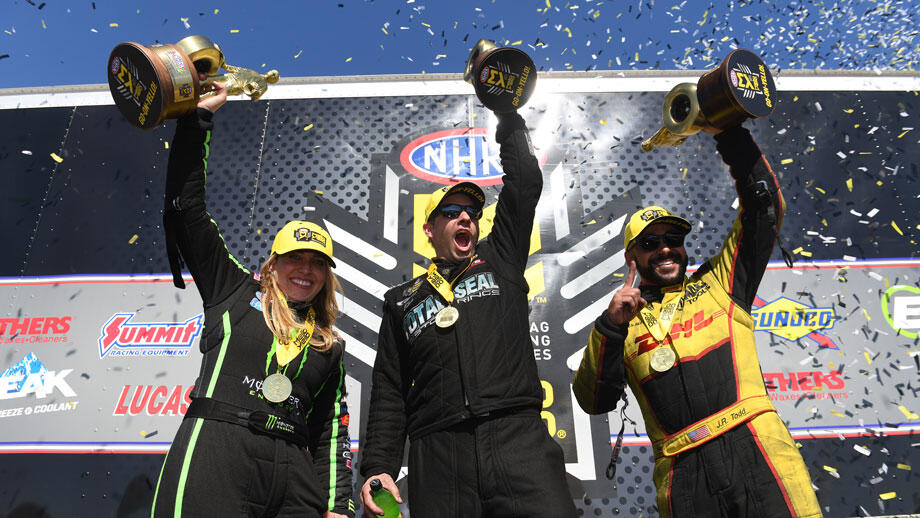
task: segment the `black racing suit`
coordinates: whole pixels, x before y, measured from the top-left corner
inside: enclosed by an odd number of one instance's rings
[[[373,378],[369,417],[361,452],[361,472],[364,477],[387,472],[395,481],[402,462],[405,437],[410,439],[409,476],[409,503],[412,514],[420,516],[480,516],[483,510],[496,516],[574,516],[574,504],[567,490],[561,449],[549,436],[539,416],[543,397],[528,329],[528,286],[524,276],[536,206],[542,189],[542,173],[532,151],[524,121],[517,113],[501,115],[496,137],[500,145],[500,159],[505,174],[491,234],[478,243],[473,263],[453,264],[436,259],[439,272],[453,284],[454,305],[459,311],[459,321],[445,329],[435,326],[436,313],[447,304],[423,276],[386,291]]]
[[[230,255],[217,227],[205,208],[205,179],[212,124],[210,111],[202,109],[179,120],[171,148],[167,177],[165,222],[168,238],[178,246],[202,298],[206,323],[200,342],[203,357],[200,374],[192,394],[193,401],[165,459],[155,494],[152,516],[321,516],[327,509],[352,517],[354,513],[348,415],[345,399],[344,345],[341,341],[322,353],[307,347],[282,370],[293,383],[293,392],[287,400],[275,405],[261,395],[261,384],[266,375],[280,371],[274,354],[278,343],[264,321],[260,301],[260,283]],[[294,308],[302,318],[308,308]]]
[[[627,381],[641,407],[647,431],[654,448],[658,511],[662,517],[738,517],[821,516],[806,467],[789,433],[768,398],[756,352],[751,308],[773,248],[785,207],[775,176],[747,130],[738,126],[716,136],[718,150],[730,168],[740,199],[739,214],[719,253],[704,264],[682,284],[665,287],[642,285],[641,292],[656,318],[672,296],[680,298],[670,331],[660,346],[638,316],[625,325],[614,325],[605,313],[595,322],[582,363],[574,377],[574,391],[582,409],[594,415],[614,409]],[[671,345],[678,355],[676,365],[658,373],[649,364],[654,349]]]

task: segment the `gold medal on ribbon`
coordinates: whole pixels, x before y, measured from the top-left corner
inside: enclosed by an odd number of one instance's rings
[[[671,340],[666,340],[683,294],[683,289],[668,294],[663,300],[661,309],[657,318],[647,307],[640,311],[641,319],[650,333],[659,345],[652,352],[649,360],[651,368],[657,372],[665,372],[675,365],[677,357],[675,350],[668,344]]]
[[[657,372],[664,372],[670,369],[675,364],[676,358],[675,352],[667,345],[661,345],[654,350],[651,354],[650,361],[650,365],[653,370]]]
[[[467,270],[471,267],[474,259],[473,256],[465,268],[449,283],[437,270],[437,266],[432,262],[427,271],[427,280],[443,299],[447,302],[448,306],[442,309],[437,313],[435,322],[438,327],[443,328],[450,328],[459,318],[459,310],[451,305],[454,299],[454,295],[452,289],[454,284],[462,275]]]
[[[453,325],[459,318],[459,312],[454,306],[447,306],[437,313],[436,320],[436,325],[441,328],[447,328]]]
[[[264,397],[270,402],[277,403],[287,400],[292,392],[292,383],[284,374],[276,373],[267,377],[263,380],[261,390]]]

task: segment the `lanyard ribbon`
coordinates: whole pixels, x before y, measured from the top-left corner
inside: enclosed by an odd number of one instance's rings
[[[454,284],[471,266],[475,257],[471,257],[467,266],[455,276],[453,281],[449,282],[437,271],[437,265],[433,262],[428,268],[426,276],[429,283],[446,302],[450,305],[454,299],[454,295],[452,289]]]
[[[641,308],[640,313],[641,319],[650,333],[657,342],[662,343],[668,334],[678,306],[682,297],[683,289],[666,294],[662,301],[662,307],[657,318],[647,307]]]
[[[315,329],[315,310],[311,307],[308,312],[303,328],[299,330],[292,340],[284,342],[279,341],[276,351],[276,358],[279,368],[283,367],[292,361],[304,348],[308,346]]]

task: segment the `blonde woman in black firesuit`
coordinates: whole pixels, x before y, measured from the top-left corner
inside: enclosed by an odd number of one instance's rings
[[[352,517],[354,513],[348,415],[345,399],[344,345],[332,328],[338,312],[334,291],[341,290],[333,272],[332,242],[328,233],[314,222],[290,221],[276,235],[270,254],[257,275],[249,272],[229,253],[217,227],[205,208],[205,177],[214,112],[227,100],[226,90],[218,86],[216,95],[200,101],[197,111],[179,120],[171,149],[167,176],[165,222],[170,262],[178,285],[182,285],[177,254],[184,259],[204,302],[205,328],[200,340],[203,361],[190,406],[167,455],[157,485],[151,517],[237,516],[242,517]]]
[[[660,517],[701,517],[811,517],[822,516],[807,469],[788,431],[766,393],[755,346],[752,304],[772,251],[786,206],[774,174],[747,130],[738,125],[715,136],[717,148],[734,179],[740,202],[739,213],[719,253],[686,278],[688,259],[683,240],[692,227],[689,221],[655,205],[634,213],[625,230],[625,257],[630,269],[622,289],[616,292],[606,311],[596,321],[582,362],[574,378],[574,391],[581,407],[591,415],[612,411],[623,394],[626,381],[639,402],[655,458],[654,476]],[[642,281],[638,288],[632,287],[637,271]]]

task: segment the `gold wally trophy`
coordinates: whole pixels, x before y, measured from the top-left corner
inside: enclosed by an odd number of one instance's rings
[[[706,128],[723,130],[749,119],[761,118],[772,113],[775,105],[775,85],[770,72],[759,56],[747,50],[737,49],[728,54],[719,66],[703,75],[696,83],[680,83],[666,95],[662,112],[664,126],[640,145],[645,153],[657,147],[680,145],[690,136]]]
[[[497,113],[511,112],[523,106],[531,96],[535,87],[537,76],[535,66],[532,60],[525,52],[513,47],[499,47],[489,40],[481,39],[477,43],[467,60],[464,73],[464,81],[472,84],[479,100],[487,108]]]
[[[107,72],[109,88],[117,107],[130,123],[141,129],[149,129],[159,126],[165,119],[181,117],[195,110],[200,98],[209,95],[208,88],[214,82],[226,83],[228,95],[245,94],[256,100],[267,90],[268,85],[278,82],[279,74],[275,69],[264,74],[227,64],[219,46],[203,36],[189,36],[174,44],[159,44],[147,46],[132,42],[121,43],[112,50],[108,62]],[[199,81],[198,72],[208,75],[205,81]],[[228,74],[218,74],[222,68]]]

